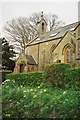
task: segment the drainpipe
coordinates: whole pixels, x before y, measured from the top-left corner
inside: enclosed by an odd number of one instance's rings
[[[76,49],[76,63],[77,67],[80,67],[80,36],[77,40]]]
[[[39,70],[39,43],[38,45],[38,72]]]
[[[76,51],[77,52],[76,59],[77,67],[80,67],[80,22],[79,24],[78,28],[79,26],[77,33],[77,38]],[[78,3],[78,21],[80,21],[80,0]]]

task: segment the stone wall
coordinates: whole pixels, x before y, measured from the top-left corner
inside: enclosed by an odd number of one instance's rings
[[[56,44],[61,40],[59,39],[55,40],[54,40],[46,42],[40,43],[41,44],[32,45],[26,48],[26,52],[28,55],[32,55],[32,56],[38,65],[38,70],[42,70],[42,69],[44,66],[45,65],[50,63],[50,50],[53,44]]]

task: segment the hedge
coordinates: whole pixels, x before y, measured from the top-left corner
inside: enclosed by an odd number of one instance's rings
[[[56,65],[47,66],[45,70],[47,72],[36,72],[24,73],[8,74],[7,77],[7,82],[4,82],[3,87],[3,97],[2,95],[3,101],[3,105],[2,103],[3,109],[3,118],[13,118],[19,119],[21,118],[25,119],[30,118],[50,118],[54,119],[56,118],[69,119],[67,118],[73,119],[78,118],[79,108],[79,100],[80,92],[77,88],[76,86],[78,85],[80,78],[80,68],[70,68],[72,67],[68,64],[54,64]],[[56,82],[55,83],[57,84],[52,84],[58,88],[54,88],[54,87],[49,85],[49,82],[48,84],[44,84],[46,83],[46,80],[52,83]],[[58,87],[62,87],[62,83],[64,86],[66,83],[66,88],[62,89]],[[68,84],[68,88],[67,90],[67,86]],[[44,76],[45,76],[45,80],[44,77]],[[52,80],[54,81],[49,81]]]
[[[65,83],[65,79],[64,72],[66,69],[71,68],[71,65],[69,64],[59,63],[55,63],[57,64],[54,64],[46,66],[44,70],[45,70],[45,79],[51,83],[53,83],[51,84],[55,87],[60,87],[60,88],[64,87]]]
[[[80,87],[80,83],[79,85],[80,79],[80,68],[73,68],[65,70],[65,74],[64,72],[65,76],[65,82],[67,87],[73,87],[77,89],[79,89]]]
[[[12,80],[14,81],[16,85],[21,86],[21,85],[24,86],[39,86],[43,81],[44,83],[44,72],[30,72],[28,73],[20,73],[8,74],[6,77],[7,79]]]

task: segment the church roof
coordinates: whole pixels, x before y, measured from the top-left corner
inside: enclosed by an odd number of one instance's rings
[[[36,63],[32,56],[28,55],[26,55],[27,63],[30,65],[36,65]]]
[[[80,23],[80,21],[69,25],[58,28],[54,30],[50,31],[45,34],[38,37],[29,44],[30,45],[38,44],[39,43],[46,42],[50,40],[53,40],[61,38],[65,35],[68,31],[73,32],[77,27]]]

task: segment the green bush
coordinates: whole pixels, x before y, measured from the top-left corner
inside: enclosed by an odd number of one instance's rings
[[[12,71],[10,70],[2,70],[2,81],[5,81],[6,79],[6,75],[12,73]]]
[[[21,86],[39,86],[43,81],[44,83],[44,72],[31,72],[29,73],[20,73],[8,74],[6,78],[10,80],[13,80],[14,81],[16,85]]]
[[[65,70],[65,78],[66,86],[69,87],[73,87],[77,89],[79,89],[80,87],[80,83],[79,85],[80,79],[80,68],[73,68]]]
[[[60,63],[55,64],[49,65],[45,67],[45,79],[51,83],[53,84],[53,86],[62,88],[63,86],[64,88],[65,81],[64,80],[65,76],[64,75],[64,71],[69,68],[71,68],[71,65],[70,64],[66,64],[62,63],[63,64]]]

